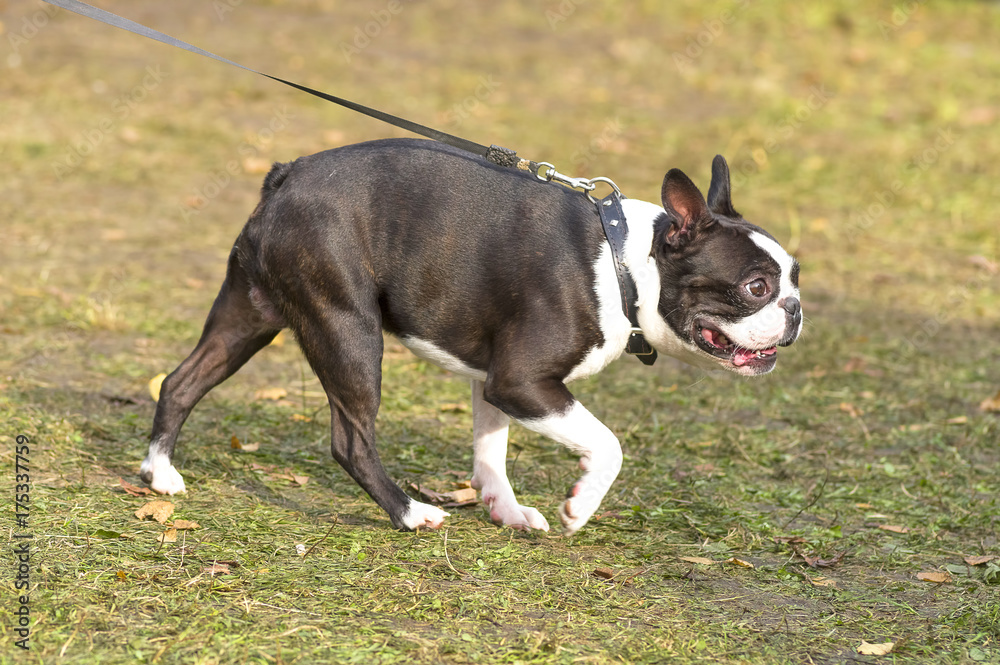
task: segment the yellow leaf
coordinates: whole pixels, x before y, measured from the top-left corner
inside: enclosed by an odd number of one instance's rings
[[[814,586],[821,587],[837,587],[837,581],[833,579],[821,576],[818,576],[813,578],[807,578],[810,583]]]
[[[754,569],[755,568],[754,564],[748,561],[744,560],[734,557],[732,557],[725,562],[730,563],[738,566],[750,569]]]
[[[889,525],[881,524],[877,527],[882,530],[889,531],[895,533],[904,534],[909,533],[909,529],[905,527],[896,525]]]
[[[989,398],[980,403],[979,407],[982,411],[991,412],[996,412],[1000,411],[1000,390],[991,398]]]
[[[160,500],[154,500],[143,505],[135,514],[137,518],[142,519],[150,516],[159,523],[164,524],[174,511],[174,505],[168,501]]]
[[[700,557],[679,557],[679,559],[686,562],[704,565],[713,565],[720,562],[711,559]]]
[[[154,401],[158,401],[162,384],[167,375],[166,373],[161,373],[150,379],[148,386],[151,397]]]
[[[922,572],[915,575],[918,579],[939,584],[950,583],[952,579],[951,575],[946,572]]]
[[[240,441],[237,436],[233,435],[231,438],[231,449],[242,449],[242,445]]]
[[[313,418],[297,413],[291,415],[291,419],[294,421],[307,422],[311,422]]]
[[[863,640],[861,645],[857,647],[857,653],[864,655],[873,655],[880,656],[889,654],[892,650],[894,646],[894,642],[878,643],[868,643]]]
[[[254,394],[254,400],[266,400],[277,401],[287,397],[287,390],[279,387],[274,387],[257,390]]]
[[[972,566],[976,566],[981,565],[1000,558],[1000,556],[994,555],[985,555],[983,556],[969,556],[964,558],[964,560],[968,565]]]
[[[124,580],[127,578],[127,574],[123,571],[119,570],[120,571],[117,571],[116,575],[119,580]]]
[[[163,543],[171,543],[176,542],[178,533],[176,528],[168,528],[165,532],[160,535],[157,540]]]

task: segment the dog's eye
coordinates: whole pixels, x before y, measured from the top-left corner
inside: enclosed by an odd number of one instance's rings
[[[762,297],[768,293],[767,285],[765,281],[761,279],[757,279],[745,285],[746,291],[751,295],[758,298]]]

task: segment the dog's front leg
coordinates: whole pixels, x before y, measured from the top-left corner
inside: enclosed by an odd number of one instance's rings
[[[472,380],[474,462],[473,487],[481,492],[483,502],[489,508],[491,520],[495,523],[526,531],[533,529],[548,531],[549,525],[543,516],[534,508],[520,505],[509,482],[506,471],[506,458],[508,435],[509,417],[497,408],[486,402],[483,396],[483,381]]]
[[[521,424],[562,444],[580,454],[580,467],[585,473],[568,491],[566,500],[560,507],[560,517],[567,535],[571,535],[585,525],[597,509],[616,478],[621,468],[623,456],[619,442],[613,433],[581,404],[574,400],[569,408],[562,412],[541,418],[520,420]]]
[[[580,529],[595,512],[620,471],[623,457],[620,445],[614,434],[573,397],[562,381],[553,379],[527,381],[514,379],[518,374],[510,372],[495,372],[488,376],[484,391],[484,399],[516,418],[523,426],[549,437],[581,455],[580,466],[586,473],[570,488],[566,500],[560,508],[560,516],[566,533],[571,534]]]

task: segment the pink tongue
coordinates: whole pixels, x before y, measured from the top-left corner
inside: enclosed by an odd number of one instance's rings
[[[738,367],[744,365],[752,359],[756,357],[756,352],[745,349],[737,349],[734,353],[732,360],[733,364]]]

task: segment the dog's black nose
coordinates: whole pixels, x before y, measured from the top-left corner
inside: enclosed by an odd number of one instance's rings
[[[785,311],[794,318],[800,313],[801,307],[799,299],[794,297],[787,297],[782,305],[782,306]]]

